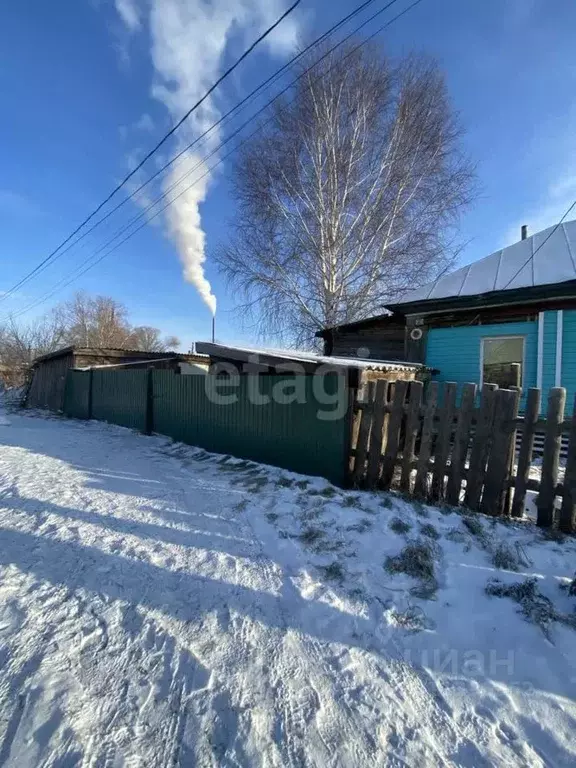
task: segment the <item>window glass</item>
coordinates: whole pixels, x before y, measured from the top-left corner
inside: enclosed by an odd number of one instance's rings
[[[502,388],[509,388],[515,386],[522,387],[523,375],[524,337],[515,337],[511,338],[486,338],[482,340],[483,350],[482,383],[493,383]]]

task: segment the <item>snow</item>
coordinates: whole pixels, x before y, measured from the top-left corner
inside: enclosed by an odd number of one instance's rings
[[[407,502],[394,495],[341,491],[324,481],[205,452],[113,426],[10,412],[0,428],[0,765],[11,766],[422,766],[567,766],[576,764],[576,631],[567,623],[529,621],[511,599],[486,595],[486,583],[497,576],[506,586],[533,577],[558,616],[572,617],[576,600],[566,589],[576,564],[576,540],[548,538],[529,523],[506,524]],[[419,580],[384,567],[412,541],[427,541],[434,558],[434,580],[426,599],[413,594]],[[493,556],[505,545],[516,555],[517,572],[496,569]]]
[[[424,364],[405,361],[397,362],[381,360],[372,360],[359,357],[348,358],[344,357],[325,356],[308,351],[266,348],[232,347],[215,343],[203,342],[196,342],[195,347],[204,353],[225,359],[245,359],[246,355],[255,356],[268,356],[291,362],[311,362],[320,365],[326,365],[332,368],[354,368],[370,370],[380,369],[404,371],[425,368]],[[239,353],[238,358],[235,357],[235,353]]]
[[[576,220],[563,223],[558,227],[553,226],[446,275],[442,276],[437,280],[408,293],[398,305],[417,301],[478,294],[499,290],[507,290],[576,280]]]

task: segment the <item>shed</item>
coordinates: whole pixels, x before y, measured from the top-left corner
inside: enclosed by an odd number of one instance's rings
[[[68,370],[75,368],[85,369],[101,367],[138,367],[168,369],[180,371],[181,366],[208,368],[208,361],[205,356],[194,354],[180,354],[173,352],[150,352],[109,348],[91,348],[70,346],[36,358],[32,366],[30,383],[25,399],[25,406],[32,408],[45,408],[59,412],[63,408],[65,383]]]

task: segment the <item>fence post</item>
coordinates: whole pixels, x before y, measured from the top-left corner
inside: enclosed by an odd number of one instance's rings
[[[559,528],[566,533],[574,533],[576,530],[576,396],[571,420],[568,451],[563,488],[562,504],[559,521]]]
[[[493,384],[483,384],[481,392],[481,399],[476,422],[475,434],[473,439],[466,484],[465,505],[471,509],[478,510],[485,476],[487,461],[489,457],[495,408],[497,385]]]
[[[420,411],[422,399],[423,385],[420,381],[415,380],[410,382],[410,395],[406,421],[405,438],[403,452],[402,469],[400,483],[401,490],[408,492],[410,491],[410,481],[414,456],[415,446],[419,430],[421,416]]]
[[[549,391],[546,429],[542,462],[542,469],[540,489],[536,502],[537,510],[537,525],[541,527],[551,527],[554,522],[554,504],[558,474],[559,461],[561,446],[561,425],[564,415],[566,392],[565,388],[553,388]]]
[[[494,436],[487,467],[484,491],[482,498],[481,511],[486,514],[494,516],[503,515],[510,474],[510,451],[515,450],[513,445],[515,430],[514,419],[518,401],[518,390],[497,390],[493,432]]]
[[[367,487],[376,487],[379,479],[382,454],[382,449],[384,434],[384,424],[386,412],[387,398],[387,394],[389,383],[387,380],[379,379],[376,383],[373,412],[370,446],[370,451],[368,456],[367,483]]]
[[[470,432],[476,395],[476,384],[466,382],[464,386],[458,416],[446,492],[447,503],[455,506],[459,505],[462,479],[468,450]]]
[[[353,481],[355,486],[361,484],[365,476],[366,466],[372,421],[374,401],[375,382],[369,381],[365,389],[366,395],[363,400],[364,407],[360,410],[360,421],[355,449],[355,459],[353,475]]]
[[[444,383],[444,390],[443,403],[440,413],[440,424],[434,454],[434,463],[431,492],[431,500],[436,502],[443,498],[444,492],[444,480],[446,472],[446,467],[450,451],[450,447],[457,391],[457,384],[453,382]]]
[[[93,374],[94,372],[92,367],[89,370],[88,396],[87,416],[87,420],[91,420],[93,413]]]
[[[145,424],[144,434],[148,435],[152,434],[154,425],[153,422],[153,373],[154,369],[150,366],[147,370],[146,395],[146,401]]]
[[[426,401],[417,467],[416,476],[414,486],[414,496],[421,498],[426,498],[428,491],[428,475],[434,429],[434,422],[436,414],[438,397],[438,382],[431,382],[427,389]]]
[[[381,486],[385,489],[389,488],[393,480],[399,446],[400,434],[400,430],[404,416],[404,408],[407,386],[408,382],[404,380],[397,380],[394,385],[394,393],[391,412],[388,422],[386,446],[383,461],[381,480]]]
[[[530,468],[533,452],[535,429],[539,417],[540,407],[540,390],[536,388],[530,388],[528,392],[521,443],[519,454],[511,513],[513,517],[523,517],[524,505]]]

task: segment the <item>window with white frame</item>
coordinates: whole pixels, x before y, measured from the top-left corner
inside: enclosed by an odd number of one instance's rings
[[[501,388],[509,388],[515,386],[522,387],[523,383],[524,353],[525,338],[521,336],[508,336],[506,337],[486,337],[481,340],[481,373],[482,383],[491,383],[496,384]]]

